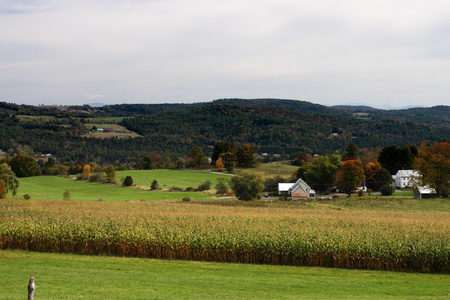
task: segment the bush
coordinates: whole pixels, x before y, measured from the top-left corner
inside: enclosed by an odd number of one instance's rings
[[[211,186],[211,180],[210,182],[209,180],[199,185],[197,189],[198,191],[202,191],[209,190]]]
[[[176,187],[172,187],[168,190],[173,191],[181,191],[182,189],[181,188],[174,186]]]
[[[23,197],[26,201],[27,200],[31,199],[31,196],[27,193],[23,195]]]
[[[153,180],[151,184],[151,190],[157,190],[159,189],[159,185],[157,181],[155,180]]]
[[[188,187],[184,190],[187,192],[191,192],[194,191],[194,188],[192,187]]]
[[[358,196],[361,197],[365,194],[364,193],[363,190],[359,190],[358,192]]]
[[[228,181],[224,178],[219,178],[218,181],[217,185],[215,187],[216,190],[216,194],[221,195],[227,194],[228,190],[228,186],[226,185],[226,181]]]
[[[71,198],[71,196],[69,190],[66,190],[63,194],[63,200],[70,200]]]
[[[182,200],[182,201],[187,202],[191,201],[191,198],[189,197],[184,197]]]
[[[133,184],[133,180],[131,176],[126,176],[124,180],[123,181],[123,185],[126,186],[132,186]]]
[[[395,190],[395,188],[390,185],[383,185],[380,189],[381,194],[384,196],[389,196],[393,194]]]
[[[98,176],[97,174],[93,174],[89,177],[89,181],[92,182],[97,182],[98,180]]]

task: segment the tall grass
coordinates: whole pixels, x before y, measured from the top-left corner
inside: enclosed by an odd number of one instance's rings
[[[231,262],[304,266],[310,266],[445,273],[450,273],[450,214],[443,212],[414,212],[351,210],[260,208],[210,206],[193,204],[123,203],[92,203],[64,201],[17,201],[7,200],[0,203],[0,249],[20,249],[36,251],[145,257]]]

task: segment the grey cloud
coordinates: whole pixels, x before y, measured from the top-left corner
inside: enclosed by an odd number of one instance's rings
[[[9,29],[0,32],[0,100],[27,103],[40,103],[56,99],[70,103],[83,102],[87,91],[102,91],[110,102],[174,102],[205,101],[226,97],[274,97],[307,100],[324,104],[335,104],[351,102],[417,104],[427,100],[430,105],[445,104],[449,90],[450,72],[447,12],[450,8],[450,4],[419,1],[330,1],[267,1],[208,1],[204,0],[128,1],[83,0],[71,1],[42,0],[38,1],[8,1],[0,5],[0,27]]]

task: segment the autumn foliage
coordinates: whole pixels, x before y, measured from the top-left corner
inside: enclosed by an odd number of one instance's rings
[[[416,157],[414,166],[419,172],[422,177],[422,184],[427,185],[435,189],[438,196],[442,195],[444,196],[448,196],[450,188],[450,143],[446,142],[443,142],[428,146],[426,144],[422,144],[418,153],[418,157]]]
[[[348,160],[342,164],[340,169],[337,174],[336,184],[339,190],[346,193],[350,196],[351,193],[355,191],[357,187],[359,187],[364,179],[364,172],[362,164],[359,160]]]

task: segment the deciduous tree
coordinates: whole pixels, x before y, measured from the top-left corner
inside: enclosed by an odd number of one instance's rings
[[[415,169],[418,170],[421,176],[421,181],[423,185],[427,185],[435,189],[438,197],[443,196],[448,196],[450,189],[450,143],[446,142],[442,142],[432,145],[422,144],[418,152],[418,157],[416,157],[414,165]]]
[[[190,151],[190,156],[193,160],[194,163],[196,167],[200,167],[202,160],[203,157],[205,156],[203,152],[203,148],[200,146],[194,146]]]
[[[243,145],[243,146],[239,148],[236,155],[237,157],[237,161],[239,166],[247,168],[255,167],[258,163],[257,159],[256,158],[256,152],[253,147],[254,146],[247,145]]]
[[[384,168],[381,168],[377,173],[375,177],[375,184],[373,190],[378,191],[376,190],[380,190],[380,188],[386,185],[392,186],[392,176],[388,170]]]
[[[376,177],[377,173],[381,170],[381,165],[377,162],[369,162],[364,169],[365,173],[366,184],[369,189],[376,190]]]
[[[235,176],[231,178],[230,183],[231,188],[234,192],[236,196],[240,200],[250,201],[252,200],[261,198],[261,194],[264,189],[264,176],[260,173],[256,173],[245,171],[239,176]]]
[[[221,171],[225,169],[225,166],[223,162],[221,157],[219,157],[216,161],[216,163],[215,164],[219,171]]]
[[[237,161],[237,158],[235,154],[231,152],[221,153],[220,157],[222,160],[224,164],[225,168],[228,168],[232,167],[233,169]]]
[[[2,188],[4,192],[3,198],[6,197],[7,192],[12,192],[13,195],[16,195],[18,187],[19,187],[20,183],[19,179],[15,176],[14,172],[11,170],[10,166],[5,163],[4,163],[0,165],[0,181],[2,181]]]
[[[106,175],[106,180],[108,183],[112,183],[116,181],[115,180],[116,171],[114,166],[110,165],[111,166],[106,167],[105,171]]]
[[[351,143],[347,146],[346,151],[346,158],[357,158],[358,156],[358,150],[357,146],[353,143]]]
[[[90,179],[91,173],[91,166],[89,164],[85,164],[83,167],[83,173],[82,175],[83,179],[88,180]]]
[[[315,190],[319,192],[330,192],[335,183],[336,179],[336,172],[338,171],[341,161],[338,155],[333,155],[329,156],[324,155],[316,158],[312,163],[306,172],[304,172],[304,178],[307,183]]]
[[[13,171],[17,177],[26,177],[35,176],[37,171],[37,167],[35,158],[27,155],[20,154],[18,155],[12,159],[10,163],[11,169]]]
[[[336,185],[340,191],[347,193],[350,198],[351,193],[355,191],[357,187],[359,187],[364,179],[364,172],[362,164],[359,160],[349,160],[342,164],[340,169],[337,173]]]

